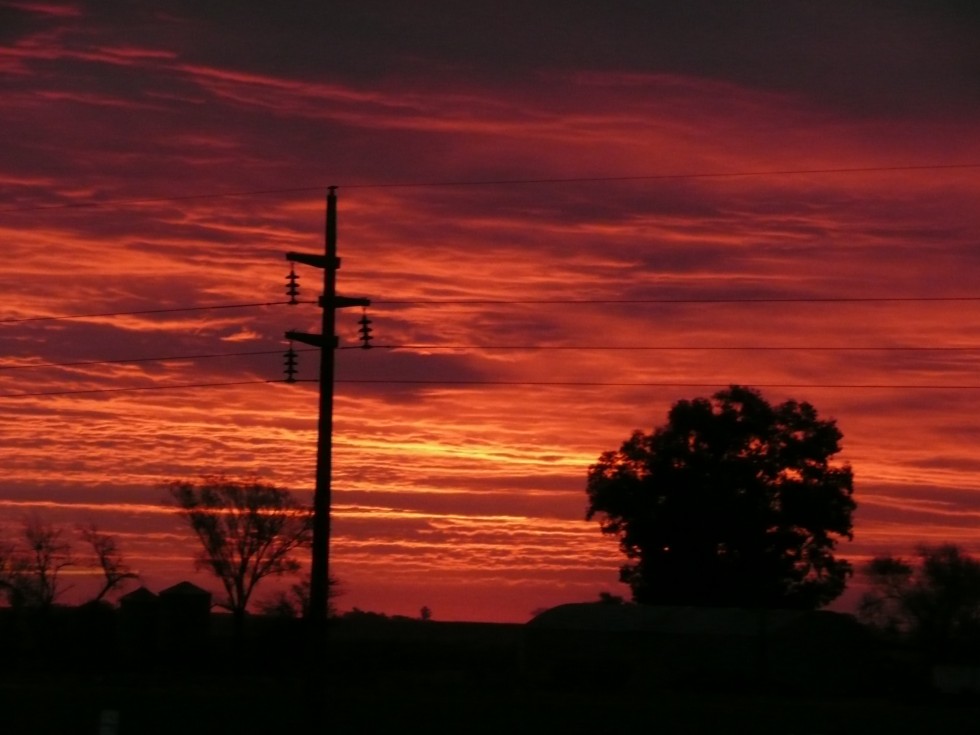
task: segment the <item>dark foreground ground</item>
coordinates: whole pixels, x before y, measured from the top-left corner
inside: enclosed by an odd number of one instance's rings
[[[330,733],[732,733],[815,735],[819,733],[980,733],[980,702],[968,696],[944,697],[932,692],[914,671],[884,686],[851,678],[847,686],[820,685],[819,679],[763,677],[748,666],[743,675],[707,676],[702,680],[627,675],[623,660],[599,656],[588,660],[545,656],[528,646],[525,626],[375,621],[335,627],[323,658],[313,655],[307,634],[301,627],[252,629],[239,646],[228,632],[211,630],[205,639],[159,642],[145,650],[114,646],[107,649],[95,638],[72,645],[6,639],[0,683],[0,734],[10,735],[55,733],[97,735],[188,735]],[[115,713],[119,724],[110,727],[107,713]],[[844,673],[850,662],[839,662]]]
[[[302,693],[294,681],[270,677],[212,678],[198,675],[165,682],[135,678],[126,682],[86,681],[78,677],[53,675],[40,680],[32,678],[5,684],[2,699],[2,732],[11,735],[41,733],[99,733],[104,709],[118,712],[118,733],[184,735],[231,733],[596,733],[626,732],[663,733],[976,733],[980,727],[980,708],[960,702],[900,701],[891,698],[782,696],[658,691],[643,693],[590,692],[571,689],[428,681],[396,676],[382,683],[326,686],[311,694]],[[309,709],[313,702],[322,712]]]

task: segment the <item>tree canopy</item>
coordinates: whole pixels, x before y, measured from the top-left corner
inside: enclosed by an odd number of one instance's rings
[[[916,551],[918,562],[888,555],[873,558],[865,568],[869,589],[860,602],[858,614],[863,621],[887,634],[908,637],[934,655],[946,655],[953,644],[960,646],[967,642],[976,645],[980,640],[980,561],[954,545],[947,544],[936,546],[920,546]]]
[[[222,583],[226,596],[220,605],[231,611],[240,625],[256,586],[266,577],[298,572],[300,565],[293,555],[296,550],[310,545],[312,514],[309,508],[301,507],[286,490],[256,481],[239,482],[218,476],[208,476],[199,483],[180,481],[169,484],[170,495],[203,547],[197,558],[198,565],[212,572]]]
[[[756,390],[734,385],[707,398],[678,401],[669,412],[667,424],[648,434],[638,430],[615,451],[604,452],[587,473],[588,519],[598,518],[602,532],[617,537],[629,561],[621,570],[621,580],[630,585],[635,601],[652,604],[816,608],[841,595],[851,570],[849,563],[833,556],[839,538],[852,538],[853,476],[849,465],[834,466],[829,460],[840,451],[841,434],[834,421],[820,419],[811,404],[791,401],[771,406]]]

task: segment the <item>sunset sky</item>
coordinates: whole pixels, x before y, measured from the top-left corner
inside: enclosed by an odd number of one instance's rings
[[[19,0],[0,4],[0,538],[13,538],[29,514],[68,528],[88,522],[113,535],[151,590],[188,578],[217,591],[217,584],[193,569],[194,542],[165,499],[164,483],[214,473],[257,476],[311,498],[316,444],[317,352],[300,352],[300,383],[281,384],[285,330],[319,331],[315,304],[285,305],[286,251],[322,252],[326,186],[339,187],[339,292],[370,298],[376,350],[338,350],[335,410],[333,571],[343,584],[339,606],[415,616],[426,604],[436,619],[522,621],[542,607],[629,591],[617,581],[618,544],[584,519],[586,468],[635,430],[661,426],[672,403],[737,383],[757,387],[769,401],[804,400],[837,421],[855,478],[855,539],[840,550],[857,564],[872,554],[949,540],[980,553],[980,12],[968,1],[761,2],[399,1],[318,2]],[[359,308],[338,316],[341,346],[356,348]],[[321,272],[297,265],[303,301],[320,294]],[[66,599],[83,596],[90,579],[76,572]]]

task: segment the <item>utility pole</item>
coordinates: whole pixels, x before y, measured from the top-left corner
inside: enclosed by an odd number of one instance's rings
[[[322,628],[327,618],[330,568],[332,446],[335,351],[339,344],[335,331],[337,309],[358,306],[366,307],[370,305],[370,299],[338,296],[336,291],[337,273],[341,262],[337,254],[337,204],[336,187],[328,187],[325,232],[325,254],[321,255],[290,252],[286,254],[286,260],[319,268],[324,271],[323,293],[318,304],[323,309],[321,334],[313,334],[292,331],[286,332],[286,338],[320,348],[318,440],[313,515],[313,527],[309,618],[317,628]]]

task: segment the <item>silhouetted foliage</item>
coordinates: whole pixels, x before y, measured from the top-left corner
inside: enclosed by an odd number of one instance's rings
[[[128,581],[139,579],[139,575],[134,572],[123,561],[115,537],[100,532],[95,525],[79,527],[78,531],[82,539],[90,546],[95,558],[95,565],[100,568],[103,574],[103,584],[91,602],[101,602],[109,592],[122,588]]]
[[[864,594],[859,604],[858,611],[859,618],[865,623],[889,635],[905,634],[911,626],[910,619],[905,609],[906,597],[911,585],[913,570],[912,565],[901,559],[889,556],[882,556],[871,559],[864,570],[873,591]]]
[[[616,595],[606,591],[604,591],[599,593],[599,602],[603,604],[612,605],[619,605],[624,604],[625,600],[622,596]]]
[[[0,599],[5,600],[9,604],[13,604],[11,597],[14,587],[15,569],[15,550],[13,545],[8,543],[0,543]]]
[[[291,585],[288,590],[278,592],[261,603],[260,609],[263,614],[272,616],[292,618],[306,617],[309,613],[310,591],[311,584],[309,573],[298,582]],[[332,600],[342,594],[339,581],[332,577],[328,581],[328,617],[336,617],[337,612]]]
[[[890,556],[875,557],[865,568],[872,590],[864,595],[859,605],[859,618],[864,622],[888,634],[908,637],[933,653],[944,655],[953,642],[980,641],[980,561],[953,545],[921,546],[917,549],[918,563]]]
[[[297,572],[301,566],[292,553],[310,544],[312,515],[310,509],[299,505],[287,490],[256,481],[238,482],[219,476],[207,476],[198,484],[179,480],[169,485],[170,495],[200,541],[203,548],[197,559],[198,566],[209,570],[220,580],[227,597],[218,604],[232,612],[236,625],[240,626],[255,588],[264,578]]]
[[[356,606],[339,616],[344,620],[363,621],[385,621],[400,617],[396,616],[391,617],[385,613],[379,612],[362,610]]]
[[[8,602],[12,607],[22,607],[40,610],[49,610],[63,590],[59,580],[61,570],[73,564],[70,544],[62,539],[63,530],[45,523],[37,515],[24,520],[22,533],[23,549],[13,544],[0,551],[0,585],[6,594]]]
[[[621,548],[631,561],[621,568],[621,580],[631,586],[635,602],[659,604],[815,608],[832,600],[843,592],[851,565],[833,556],[838,537],[851,538],[854,503],[851,468],[829,464],[842,436],[833,420],[821,420],[811,404],[789,401],[772,407],[755,390],[733,385],[710,398],[678,401],[669,412],[667,424],[648,434],[637,431],[616,451],[604,452],[588,472],[588,519],[599,517],[602,532],[619,538]]]

